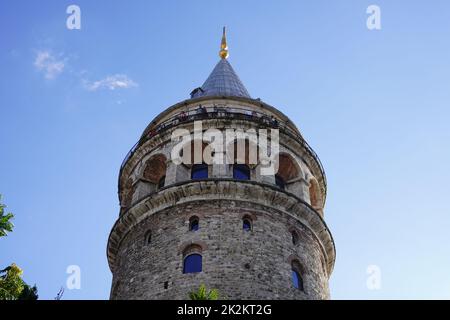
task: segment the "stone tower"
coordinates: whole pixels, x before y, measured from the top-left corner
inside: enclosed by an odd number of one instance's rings
[[[326,195],[326,176],[319,159],[292,122],[276,108],[251,97],[228,61],[228,50],[224,30],[219,61],[203,85],[191,92],[191,97],[166,109],[149,124],[136,144],[127,155],[120,168],[119,185],[120,214],[110,233],[107,249],[108,262],[113,275],[110,299],[187,299],[189,293],[204,284],[209,288],[216,288],[226,299],[326,299],[330,298],[328,282],[335,260],[335,248],[332,236],[324,220],[324,206]],[[201,134],[213,129],[215,133],[233,129],[247,134],[236,134],[231,141],[224,139],[221,148],[212,150]],[[255,131],[257,137],[266,138],[270,146],[278,145],[264,156],[257,152],[256,162],[250,150],[263,150],[258,141],[255,149],[255,140],[249,137]],[[226,154],[226,162],[207,161],[200,156],[206,154],[214,156]],[[174,132],[193,133],[191,140],[185,140]],[[266,174],[270,156],[275,164],[273,172]],[[174,154],[191,161],[175,162]],[[195,130],[200,131],[200,141],[195,134]],[[181,145],[181,150],[174,152]]]

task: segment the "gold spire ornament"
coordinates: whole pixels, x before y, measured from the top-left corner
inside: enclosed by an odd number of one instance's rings
[[[221,44],[221,49],[219,53],[219,56],[223,59],[227,59],[229,56],[228,48],[227,44],[226,35],[226,29],[227,28],[223,27],[223,32]]]

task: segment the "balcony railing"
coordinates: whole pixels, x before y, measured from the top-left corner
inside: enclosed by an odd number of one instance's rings
[[[293,129],[286,124],[278,120],[274,117],[270,117],[266,114],[252,110],[242,109],[232,109],[219,107],[209,108],[204,107],[186,112],[182,111],[163,122],[159,124],[148,127],[137,143],[128,152],[121,165],[120,173],[128,160],[134,153],[139,146],[149,139],[180,124],[201,120],[216,119],[243,120],[257,123],[261,126],[267,128],[275,128],[281,130],[301,144],[308,153],[315,159],[319,166],[326,189],[326,176],[321,161],[315,152],[297,131]]]

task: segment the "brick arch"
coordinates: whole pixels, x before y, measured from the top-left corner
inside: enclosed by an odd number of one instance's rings
[[[291,268],[296,268],[298,272],[300,272],[303,276],[304,277],[306,273],[306,269],[300,259],[295,255],[290,255],[287,260]]]
[[[202,254],[203,250],[202,246],[198,244],[194,243],[187,246],[182,252],[183,256],[185,257],[191,254]]]
[[[207,249],[207,244],[203,241],[188,241],[190,242],[186,242],[179,246],[178,252],[184,256],[188,255],[192,253],[200,253],[200,254]]]
[[[240,220],[243,220],[245,218],[249,218],[253,221],[256,221],[258,219],[256,214],[252,212],[240,212],[238,216]]]
[[[165,155],[161,154],[156,154],[149,158],[145,163],[143,173],[142,175],[144,179],[155,184],[158,184],[161,178],[166,175],[167,164],[166,166],[167,159]]]
[[[315,209],[319,211],[323,210],[323,198],[321,193],[319,184],[316,178],[312,177],[309,180],[309,191],[310,205]]]
[[[299,178],[303,178],[303,172],[298,162],[294,158],[293,156],[288,153],[284,152],[280,152],[278,155],[278,160],[276,163],[277,174],[282,177],[285,182],[295,179]]]

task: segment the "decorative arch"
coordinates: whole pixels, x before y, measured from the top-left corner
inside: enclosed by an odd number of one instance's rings
[[[199,244],[195,243],[191,243],[184,248],[182,252],[183,274],[191,273],[195,273],[202,272],[203,256],[203,246]]]
[[[323,199],[318,181],[313,177],[312,176],[309,180],[309,196],[310,204],[314,209],[318,211],[322,214],[323,206]]]
[[[183,249],[182,253],[184,257],[193,253],[197,253],[202,254],[203,250],[203,246],[199,244],[196,243],[192,243],[188,245]]]
[[[143,161],[141,167],[139,177],[133,185],[131,199],[129,197],[127,201],[133,203],[146,196],[157,191],[165,186],[165,180],[167,168],[166,164],[167,160],[166,156],[158,153],[153,155],[149,157]]]
[[[303,171],[299,163],[295,157],[291,154],[287,152],[280,152],[276,160],[275,167],[275,184],[281,189],[294,194],[302,199],[305,197],[304,192],[304,184],[305,184]]]
[[[166,176],[167,164],[167,159],[165,155],[161,154],[157,154],[150,157],[145,163],[143,171],[142,176],[146,181],[152,183],[156,185],[161,185],[161,179]]]
[[[178,254],[185,256],[191,253],[192,252],[202,253],[203,252],[207,249],[207,246],[205,242],[200,240],[201,241],[188,241],[181,244],[178,248]]]
[[[303,173],[300,166],[291,154],[284,152],[280,152],[278,155],[278,160],[276,164],[277,171],[276,171],[279,176],[287,183],[295,179],[303,178]]]
[[[242,229],[247,232],[253,230],[253,222],[254,224],[252,217],[249,215],[244,215],[242,218]]]

